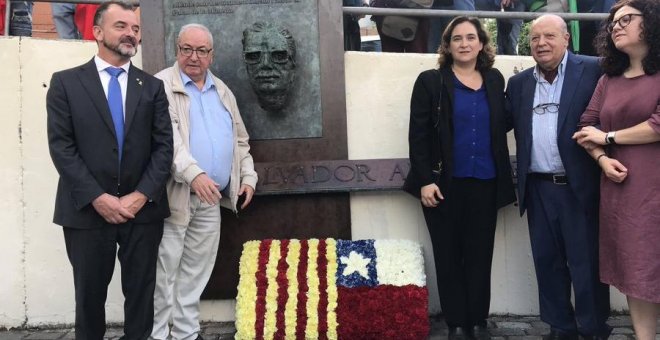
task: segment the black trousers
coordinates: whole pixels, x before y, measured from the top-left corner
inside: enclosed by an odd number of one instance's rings
[[[470,178],[454,178],[450,189],[442,191],[446,199],[435,208],[422,207],[433,247],[435,264],[441,307],[447,323],[449,327],[471,327],[475,325],[485,326],[489,312],[491,269],[497,216],[496,197],[496,181]]]
[[[123,339],[131,340],[146,339],[150,336],[153,324],[153,300],[155,284],[158,249],[163,233],[163,220],[156,223],[144,224],[127,223],[118,225],[107,224],[101,227],[92,229],[80,229],[64,227],[64,235],[68,257],[73,268],[76,309],[75,336],[77,340],[102,340],[105,332],[105,305],[108,286],[112,278],[116,255],[121,265],[122,291],[125,297],[124,308],[125,319]]]

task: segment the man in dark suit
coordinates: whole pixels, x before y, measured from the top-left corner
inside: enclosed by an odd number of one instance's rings
[[[99,7],[94,18],[94,34],[98,47],[98,54],[86,64],[53,74],[47,97],[47,126],[50,154],[60,176],[55,204],[54,223],[63,226],[67,253],[73,268],[76,308],[76,339],[102,339],[105,332],[105,304],[108,285],[112,277],[117,249],[122,272],[122,290],[124,294],[125,339],[146,339],[150,335],[153,319],[153,299],[158,249],[163,230],[163,219],[170,215],[165,186],[173,157],[172,132],[167,100],[162,82],[131,65],[130,58],[135,55],[140,37],[140,26],[132,6],[119,2],[106,2]]]
[[[574,55],[567,51],[569,36],[565,22],[556,15],[543,15],[532,23],[530,34],[530,46],[537,66],[511,77],[506,91],[517,144],[518,188],[521,215],[527,210],[530,237],[538,284],[541,319],[550,325],[551,331],[544,339],[577,339],[579,333],[587,338],[606,338],[610,330],[605,322],[609,313],[609,287],[600,283],[598,269],[598,238],[599,170],[592,158],[571,139],[581,115],[589,102],[601,73],[597,58]],[[571,303],[571,286],[575,293],[575,309]]]

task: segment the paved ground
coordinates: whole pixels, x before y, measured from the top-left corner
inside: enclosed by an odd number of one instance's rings
[[[544,334],[549,332],[549,327],[534,316],[510,316],[502,317],[498,316],[489,319],[489,329],[495,340],[540,340]],[[75,339],[73,328],[53,328],[51,329],[16,329],[0,331],[0,340],[16,340],[20,339],[29,340]],[[202,335],[205,340],[219,340],[232,339],[235,331],[233,323],[204,323],[202,327]],[[609,340],[634,340],[630,317],[626,315],[612,316],[608,322],[614,329]],[[446,325],[441,317],[431,317],[431,340],[446,339],[447,331]],[[109,327],[105,339],[118,339],[123,333],[120,326]],[[660,326],[655,339],[660,340]]]

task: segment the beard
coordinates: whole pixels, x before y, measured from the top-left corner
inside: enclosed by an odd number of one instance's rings
[[[104,38],[103,42],[102,42],[105,47],[110,50],[122,57],[129,58],[134,56],[137,52],[137,39],[130,37],[122,37],[118,43],[114,44]],[[130,47],[125,46],[128,44]]]

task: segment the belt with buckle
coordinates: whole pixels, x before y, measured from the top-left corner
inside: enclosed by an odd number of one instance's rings
[[[564,185],[568,184],[568,179],[566,175],[564,174],[542,173],[532,173],[529,175],[539,179],[553,182],[555,184],[560,185]]]

